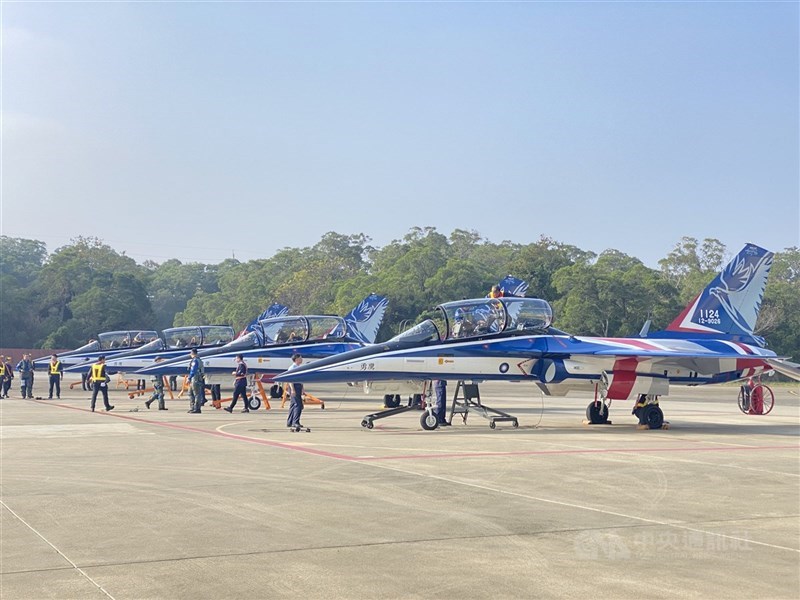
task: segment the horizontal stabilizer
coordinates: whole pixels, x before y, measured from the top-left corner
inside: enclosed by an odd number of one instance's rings
[[[800,364],[794,363],[783,359],[779,359],[766,359],[765,361],[777,372],[795,380],[800,381]]]

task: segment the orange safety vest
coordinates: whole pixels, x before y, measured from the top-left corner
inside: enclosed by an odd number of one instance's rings
[[[50,363],[50,373],[51,375],[55,375],[59,374],[61,365],[61,361],[57,361],[56,363]]]
[[[93,382],[100,381],[105,381],[106,378],[105,373],[105,364],[99,363],[94,363],[91,368],[91,379]]]

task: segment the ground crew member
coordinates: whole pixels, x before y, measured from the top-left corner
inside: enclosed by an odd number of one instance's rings
[[[242,354],[236,356],[237,368],[231,373],[234,377],[234,389],[232,401],[229,406],[223,409],[231,413],[239,397],[242,396],[244,407],[241,413],[250,413],[246,391],[247,379],[247,367]]]
[[[14,377],[13,368],[11,364],[11,357],[6,355],[4,363],[0,357],[0,361],[3,365],[4,371],[3,379],[0,382],[0,397],[7,398],[9,397],[8,392],[10,391],[12,380]]]
[[[439,426],[448,426],[451,424],[447,420],[446,415],[447,405],[446,407],[447,400],[446,398],[447,394],[446,390],[447,384],[446,380],[436,380],[434,383],[434,387],[436,398],[436,405],[434,413],[437,418],[437,422]]]
[[[504,296],[503,292],[501,289],[499,285],[494,285],[491,290],[489,294],[489,298],[499,298]]]
[[[201,409],[203,397],[203,380],[204,370],[202,361],[197,357],[197,351],[194,347],[190,352],[191,360],[189,366],[188,378],[190,387],[190,409],[188,413],[198,414],[201,413]]]
[[[17,364],[16,369],[20,374],[21,384],[21,393],[23,398],[33,398],[32,390],[33,384],[33,377],[34,365],[30,358],[31,354],[24,354],[22,360]]]
[[[49,392],[48,399],[52,399],[54,386],[56,390],[57,398],[60,399],[61,380],[63,379],[63,372],[64,374],[63,365],[55,353],[51,357],[51,362],[48,366],[49,374]]]
[[[153,389],[153,393],[148,401],[145,402],[146,407],[150,410],[150,405],[156,400],[158,400],[158,410],[169,410],[165,407],[164,386],[163,375],[152,375]],[[164,357],[160,357],[155,360],[156,363],[164,361]]]
[[[115,407],[109,404],[107,383],[109,379],[106,372],[105,356],[101,354],[98,358],[97,363],[93,364],[91,368],[90,380],[92,385],[91,410],[93,413],[95,410],[96,400],[98,392],[102,393],[105,410],[110,411]]]
[[[300,422],[300,418],[303,408],[303,383],[290,383],[290,403],[289,412],[287,420],[287,428],[299,430],[305,428]],[[303,357],[299,354],[294,354],[291,358],[293,364],[289,367],[288,372],[298,367],[303,363]]]

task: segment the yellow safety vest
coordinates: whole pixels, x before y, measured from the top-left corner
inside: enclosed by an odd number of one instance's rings
[[[59,374],[61,365],[60,361],[55,362],[57,363],[50,363],[50,373],[51,375],[55,375]]]
[[[101,381],[105,381],[105,364],[97,363],[92,365],[91,370],[91,380],[94,382]]]
[[[0,363],[0,377],[4,377],[5,375],[5,364],[1,362]]]

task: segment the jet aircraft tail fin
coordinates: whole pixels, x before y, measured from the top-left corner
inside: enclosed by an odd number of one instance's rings
[[[672,332],[706,333],[758,340],[753,334],[774,254],[753,244],[747,244],[714,279],[682,312],[665,330]]]
[[[360,302],[349,314],[344,317],[347,327],[347,336],[366,344],[371,344],[375,342],[379,328],[383,319],[385,311],[388,305],[388,301],[385,296],[381,296],[373,293]]]

